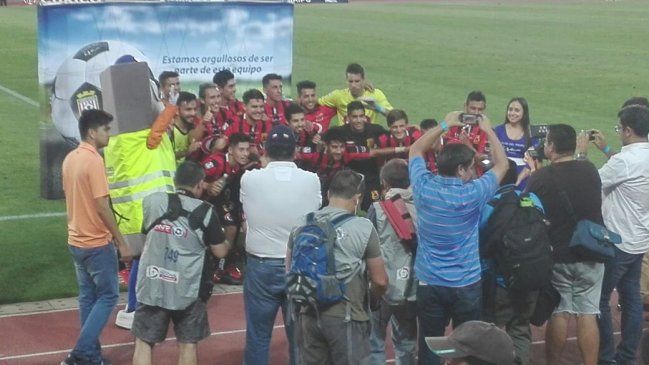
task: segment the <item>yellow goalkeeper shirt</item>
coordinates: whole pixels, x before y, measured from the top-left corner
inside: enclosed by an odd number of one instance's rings
[[[353,96],[348,88],[344,89],[337,89],[322,97],[318,101],[319,104],[324,106],[336,108],[337,112],[338,124],[336,125],[341,125],[345,123],[347,112],[347,106],[349,103],[358,99]],[[377,104],[386,109],[389,110],[393,109],[392,105],[390,104],[385,95],[380,89],[375,88],[373,92],[365,90],[361,97],[365,98],[366,97],[373,98]],[[376,119],[378,113],[367,107],[365,109],[365,113],[371,123],[376,123]]]

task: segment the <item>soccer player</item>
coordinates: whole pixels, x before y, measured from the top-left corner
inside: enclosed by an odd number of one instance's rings
[[[326,146],[325,151],[306,153],[297,153],[296,158],[306,170],[316,172],[320,180],[323,195],[323,206],[327,203],[326,197],[330,182],[334,175],[339,171],[343,169],[347,169],[350,162],[355,161],[368,160],[374,156],[374,150],[363,152],[349,152],[345,150],[345,146],[346,138],[344,132],[339,128],[333,128],[324,134],[323,140]]]
[[[443,140],[441,137],[439,143],[434,144],[430,150],[425,153],[424,158],[426,162],[427,167],[433,174],[437,174],[437,165],[436,160],[437,156],[441,149],[443,145]],[[430,119],[425,119],[420,122],[420,130],[422,134],[433,128],[439,124],[434,118],[428,118]]]
[[[225,111],[225,119],[230,125],[238,120],[242,119],[245,112],[245,108],[244,103],[236,99],[236,82],[234,74],[228,70],[223,70],[216,73],[213,78],[213,83],[216,84],[221,92],[221,97],[220,110]]]
[[[195,124],[199,124],[199,120],[196,115],[197,109],[197,100],[194,94],[187,92],[181,91],[177,100],[178,112],[174,119],[173,128],[170,134],[170,139],[173,146],[177,165],[183,162],[186,156],[200,148],[200,141],[195,141],[191,132]]]
[[[285,109],[291,102],[283,99],[283,89],[282,77],[277,74],[271,73],[266,75],[262,79],[262,84],[266,98],[264,109],[266,115],[273,126],[278,124],[287,125],[287,121],[285,115]]]
[[[485,171],[482,161],[488,158],[486,153],[487,137],[486,133],[479,128],[477,120],[484,118],[484,113],[486,109],[486,96],[480,91],[471,91],[467,96],[464,106],[464,112],[457,111],[449,113],[445,118],[445,121],[458,121],[462,122],[463,115],[471,115],[475,117],[475,122],[471,123],[463,123],[463,127],[451,127],[444,137],[444,144],[455,143],[462,143],[466,145],[476,153],[474,157],[476,162],[475,171],[477,177],[481,176]]]
[[[160,92],[160,96],[161,100],[165,103],[174,103],[174,94],[178,94],[181,90],[180,82],[178,73],[173,71],[163,71],[158,77]]]
[[[337,109],[338,125],[347,124],[347,105],[353,101],[361,101],[368,107],[365,111],[368,119],[371,123],[376,123],[377,113],[385,115],[392,107],[385,95],[380,89],[370,87],[366,83],[364,70],[362,66],[356,63],[352,63],[347,66],[346,73],[347,88],[334,90],[327,95],[322,97],[318,100],[319,104],[328,107],[332,107]]]
[[[306,129],[309,130],[314,129],[316,133],[325,133],[329,128],[331,120],[336,114],[336,109],[332,107],[326,107],[319,104],[316,92],[316,83],[312,81],[306,80],[298,83],[297,86],[298,96],[297,101],[299,104],[305,111]]]
[[[381,165],[393,158],[397,158],[408,159],[408,154],[409,146],[421,136],[421,131],[417,128],[408,124],[408,117],[404,110],[393,109],[387,114],[386,119],[390,133],[379,136],[379,147],[382,149],[387,149],[387,151],[391,156],[385,158]]]
[[[243,95],[243,102],[245,106],[245,114],[243,119],[235,121],[224,133],[228,137],[235,133],[243,133],[249,135],[251,139],[251,154],[260,156],[263,151],[263,145],[269,132],[272,127],[270,121],[264,120],[264,95],[258,89],[248,89]]]
[[[322,139],[320,134],[318,134],[312,129],[308,131],[305,126],[305,115],[304,111],[300,105],[292,103],[286,107],[285,116],[289,126],[295,134],[297,145],[297,152],[302,153],[308,153],[315,152],[318,144]]]
[[[345,139],[345,148],[347,152],[369,152],[374,149],[378,148],[379,141],[379,137],[384,134],[388,133],[382,126],[375,124],[368,123],[364,105],[359,101],[352,101],[347,108],[347,116],[349,123],[343,126],[339,127],[343,132]],[[349,167],[365,176],[367,189],[361,207],[363,210],[367,210],[372,202],[379,200],[380,185],[379,172],[380,168],[375,157],[368,161],[350,161]]]
[[[241,176],[245,171],[259,167],[259,162],[251,161],[249,148],[251,139],[247,134],[235,133],[230,138],[227,153],[216,151],[200,161],[205,171],[205,179],[208,184],[206,199],[213,204],[223,226],[226,239],[232,246],[228,258],[219,260],[219,266],[213,278],[215,282],[236,285],[242,284],[243,276],[237,265],[237,260],[241,258],[243,252],[237,243],[244,219],[243,212],[239,197]]]

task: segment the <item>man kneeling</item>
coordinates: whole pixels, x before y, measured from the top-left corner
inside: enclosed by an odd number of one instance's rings
[[[226,256],[229,247],[218,219],[211,205],[198,199],[205,187],[204,179],[205,175],[201,166],[193,162],[184,162],[178,167],[175,179],[176,193],[154,193],[145,198],[143,203],[144,231],[147,235],[141,259],[136,288],[139,304],[135,313],[132,331],[136,337],[133,365],[151,365],[153,345],[165,339],[169,323],[173,321],[180,352],[178,364],[183,365],[197,364],[197,342],[209,336],[210,332],[207,316],[206,303],[211,294],[213,262],[207,253],[208,249],[215,256],[222,258]]]

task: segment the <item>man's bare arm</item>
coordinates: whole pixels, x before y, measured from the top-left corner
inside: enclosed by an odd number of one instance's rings
[[[109,196],[103,196],[105,197],[95,198],[96,211],[104,224],[112,235],[116,246],[119,250],[122,261],[129,261],[132,259],[132,255],[128,247],[124,238],[119,230],[117,223],[115,220],[114,215],[109,203]]]

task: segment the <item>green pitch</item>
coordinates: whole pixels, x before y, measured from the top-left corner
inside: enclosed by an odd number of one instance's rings
[[[449,111],[461,108],[466,94],[475,89],[485,91],[488,103],[487,113],[495,124],[503,121],[507,101],[514,96],[524,96],[528,100],[533,123],[570,123],[577,129],[602,128],[614,148],[620,148],[613,131],[617,109],[626,98],[635,95],[649,95],[649,69],[647,65],[646,40],[649,3],[640,0],[526,1],[505,0],[466,4],[451,2],[447,4],[367,4],[295,6],[294,83],[304,79],[316,80],[320,94],[344,86],[344,69],[348,62],[359,62],[365,67],[367,79],[383,90],[395,107],[406,109],[413,124],[428,116],[440,119]],[[39,196],[39,109],[7,93],[4,87],[34,100],[39,100],[37,81],[36,10],[32,7],[0,8],[0,129],[2,158],[0,203],[0,217],[64,211],[63,202],[42,200]],[[56,217],[25,220],[0,220],[0,304],[77,295],[71,261],[66,246],[65,218]],[[598,152],[590,150],[597,164],[603,162]]]

